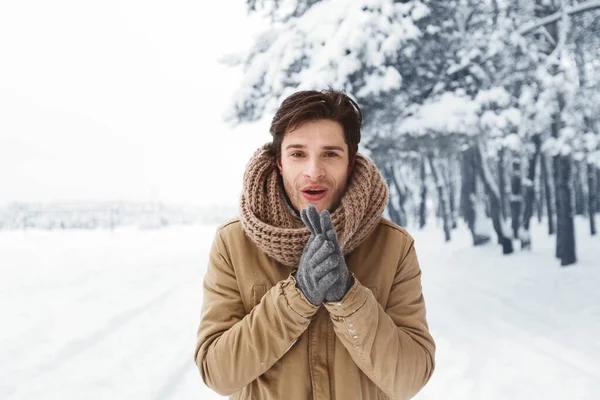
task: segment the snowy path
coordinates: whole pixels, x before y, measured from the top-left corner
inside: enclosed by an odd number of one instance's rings
[[[0,399],[221,399],[203,385],[192,359],[201,300],[200,286],[214,227],[173,228],[164,231],[68,232],[0,232],[0,310],[3,328],[0,333]],[[496,246],[472,249],[467,233],[459,230],[451,244],[443,244],[440,230],[413,231],[423,272],[423,282],[431,328],[438,346],[436,373],[417,399],[597,399],[600,393],[600,288],[600,261],[594,259],[600,238],[589,238],[582,227],[578,247],[581,263],[573,268],[559,268],[552,257],[552,239],[544,237],[543,226],[535,227],[533,251],[502,258]]]
[[[199,260],[206,255],[207,245],[198,244],[198,233],[203,237],[206,227],[185,231],[141,232],[116,232],[114,236],[107,232],[58,233],[56,238],[42,232],[26,239],[0,236],[3,251],[0,260],[2,271],[12,282],[3,281],[9,291],[1,290],[0,305],[16,304],[9,316],[15,320],[11,328],[0,333],[3,345],[0,351],[0,398],[21,399],[112,399],[129,398],[140,399],[199,398],[190,393],[200,393],[202,389],[193,362],[194,339],[199,313],[201,271],[198,267]],[[9,270],[7,263],[21,257],[19,271]],[[192,392],[182,396],[181,389],[187,392],[191,388]],[[59,244],[70,248],[57,249]],[[54,268],[54,275],[47,269]]]

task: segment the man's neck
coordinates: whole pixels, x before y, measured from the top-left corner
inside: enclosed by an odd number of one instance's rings
[[[290,210],[295,216],[300,217],[300,213],[293,205],[287,194],[287,193],[283,187],[283,183],[281,186],[281,187],[286,203],[288,206]]]

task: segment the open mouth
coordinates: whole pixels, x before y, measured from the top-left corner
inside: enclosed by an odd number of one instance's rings
[[[322,199],[326,196],[327,190],[328,189],[323,189],[317,188],[319,189],[310,189],[304,190],[302,191],[303,195],[307,200],[312,201],[317,201]]]

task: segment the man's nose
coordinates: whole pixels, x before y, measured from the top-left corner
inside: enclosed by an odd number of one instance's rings
[[[315,180],[316,179],[321,178],[325,175],[325,171],[322,166],[321,159],[315,159],[309,160],[304,171],[304,175],[308,178]]]

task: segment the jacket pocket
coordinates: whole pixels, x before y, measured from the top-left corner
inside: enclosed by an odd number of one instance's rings
[[[261,285],[254,285],[252,288],[252,307],[254,307],[259,304],[262,298],[270,289],[269,285],[259,284]]]

